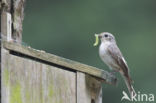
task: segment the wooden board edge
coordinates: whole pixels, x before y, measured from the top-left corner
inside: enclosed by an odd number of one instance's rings
[[[11,51],[15,51],[15,52],[30,56],[36,58],[46,61],[57,64],[58,65],[59,65],[72,69],[76,71],[79,71],[90,75],[95,77],[103,82],[105,82],[109,84],[116,84],[117,80],[116,77],[108,72],[101,69],[99,69],[95,67],[89,66],[85,64],[84,64],[74,61],[60,57],[49,53],[47,53],[43,51],[37,50],[30,47],[23,46],[23,45],[12,42],[2,41],[2,46],[6,49],[7,49]]]

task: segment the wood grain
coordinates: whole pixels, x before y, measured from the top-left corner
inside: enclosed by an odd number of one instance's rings
[[[3,48],[2,53],[2,71],[1,69],[2,77],[1,76],[2,84],[2,103],[76,103],[76,76],[75,72],[72,72],[68,71],[52,66],[41,63],[31,60],[12,55],[7,52]]]
[[[4,11],[4,13],[6,12],[10,14],[12,19],[12,20],[11,24],[10,22],[12,30],[11,31],[12,35],[11,35],[13,40],[18,43],[21,43],[22,39],[22,32],[23,28],[22,30],[24,15],[24,5],[26,0],[0,0],[0,10],[3,14]],[[1,20],[1,22],[8,23],[5,21]],[[5,30],[4,28],[1,30]]]
[[[101,82],[92,77],[88,75],[83,74],[85,73],[77,72],[77,103],[102,103],[102,87]]]
[[[1,17],[1,38],[5,40],[9,41],[13,38],[11,38],[12,31],[12,27],[11,24],[12,26],[11,14],[7,12],[2,12]]]
[[[106,83],[112,84],[116,84],[117,79],[116,78],[115,76],[109,73],[108,72],[101,69],[98,69],[95,67],[90,66],[77,62],[67,59],[51,54],[43,52],[43,51],[36,50],[32,48],[23,46],[15,43],[3,41],[2,44],[4,48],[11,51],[15,51],[15,52],[27,55],[31,57],[37,58],[42,60],[46,61],[59,65],[66,67],[72,70],[79,71],[93,76],[101,80]]]

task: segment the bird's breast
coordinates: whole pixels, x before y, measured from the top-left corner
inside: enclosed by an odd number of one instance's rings
[[[111,44],[112,43],[106,42],[108,43],[102,43],[99,48],[99,54],[103,62],[111,69],[115,70],[119,68],[118,63],[117,65],[114,59],[110,53],[109,54],[108,49]]]
[[[109,47],[110,43],[105,42],[107,43],[101,43],[100,47],[99,48],[99,52],[100,56],[103,55],[107,55],[108,53],[108,45]]]
[[[99,54],[102,60],[108,65],[112,63],[112,61],[113,61],[111,56],[108,52],[108,46],[110,45],[109,41],[108,43],[101,43],[100,47],[99,48]]]

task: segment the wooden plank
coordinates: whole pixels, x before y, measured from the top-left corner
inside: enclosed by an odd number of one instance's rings
[[[1,17],[1,38],[5,40],[10,41],[12,40],[11,35],[11,30],[12,32],[11,27],[11,21],[12,23],[11,18],[11,14],[6,12],[2,12]]]
[[[11,14],[12,18],[13,23],[12,21],[11,25],[12,31],[11,30],[12,36],[12,38],[15,42],[20,43],[21,43],[22,39],[22,30],[23,32],[22,25],[24,17],[24,4],[26,0],[0,0],[0,11],[3,13],[7,12],[7,13]],[[3,22],[4,26],[7,22],[5,21],[9,18],[5,17],[4,16],[3,20],[0,21]],[[2,30],[6,30],[4,27]],[[7,35],[9,34],[7,33],[6,33]]]
[[[11,0],[0,0],[0,9],[1,11],[10,12],[11,8]]]
[[[101,82],[92,77],[88,75],[83,74],[85,73],[77,72],[77,103],[102,103],[102,87]]]
[[[24,18],[24,5],[26,0],[14,0],[12,1],[12,5],[13,13],[12,11],[13,22],[12,29],[13,27],[12,36],[13,40],[18,43],[21,43],[22,39],[22,34],[23,28],[22,30],[23,23],[22,25]]]
[[[2,51],[2,68],[1,72],[2,76],[1,81],[2,79],[2,90],[1,94],[2,98],[2,103],[76,103],[76,74],[77,73],[68,71],[55,67],[41,63],[31,60],[12,55],[4,51],[4,48]]]
[[[58,65],[60,65],[71,69],[74,70],[86,73],[87,74],[94,76],[107,83],[112,84],[116,84],[117,79],[116,78],[115,76],[109,73],[108,72],[101,69],[98,69],[95,67],[90,66],[77,62],[67,59],[51,54],[43,52],[43,51],[36,50],[29,47],[26,47],[15,43],[3,41],[2,43],[3,47],[9,50],[17,52],[23,54],[36,58],[46,61],[57,64]]]

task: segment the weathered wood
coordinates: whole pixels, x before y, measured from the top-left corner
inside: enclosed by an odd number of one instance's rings
[[[2,49],[2,72],[1,70],[2,76],[2,102],[0,103],[76,103],[76,74],[77,73],[68,71],[52,66],[41,63],[31,60],[12,55],[7,52],[4,52],[7,50]]]
[[[102,87],[101,82],[92,77],[88,75],[83,74],[85,73],[77,72],[77,103],[102,103]]]
[[[22,39],[22,24],[24,17],[24,4],[26,0],[1,0],[0,3],[0,12],[7,12],[11,14],[12,22],[11,29],[12,27],[12,35],[13,41],[18,42],[16,43],[21,43]],[[1,21],[2,23],[2,20]]]
[[[11,0],[0,0],[0,9],[1,13],[2,11],[9,12],[11,11]]]
[[[11,21],[12,23],[11,18],[11,14],[7,12],[2,12],[1,17],[1,38],[5,40],[10,41],[12,40],[11,35],[12,32],[11,27]]]
[[[22,39],[22,32],[23,28],[22,30],[22,24],[24,17],[24,4],[26,0],[13,0],[13,8],[12,6],[13,10],[12,14],[13,22],[13,32],[12,30],[13,34],[12,36],[13,38],[16,42],[21,43]]]
[[[40,51],[30,48],[14,43],[10,42],[3,41],[3,44],[2,42],[3,47],[7,49],[12,51],[16,51],[18,53],[24,54],[35,58],[39,58],[39,59],[53,63],[66,67],[70,68],[70,69],[86,73],[90,75],[94,76],[107,83],[111,84],[115,84],[116,82],[116,77],[113,75],[103,70],[95,68],[95,67],[90,66],[77,62],[67,59],[54,55]]]
[[[116,77],[105,71],[97,68],[80,63],[67,59],[41,51],[33,49],[34,48],[27,47],[20,45],[22,38],[22,24],[24,16],[24,2],[27,0],[0,0],[0,11],[3,11],[1,22],[2,22],[1,27],[2,32],[1,49],[1,79],[1,103],[102,103],[102,84],[101,86],[102,81],[111,84],[116,84]],[[9,42],[11,39],[14,41]],[[11,21],[12,18],[12,23]]]

